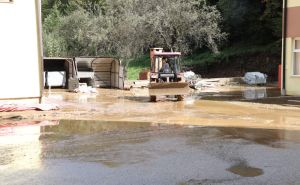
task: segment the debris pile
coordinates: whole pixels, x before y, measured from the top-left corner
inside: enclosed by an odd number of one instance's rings
[[[58,105],[50,104],[0,104],[0,112],[12,112],[19,111],[36,110],[43,111],[58,110],[59,108],[59,106]]]
[[[193,88],[195,88],[196,84],[201,80],[201,75],[198,75],[196,74],[192,71],[186,71],[188,72],[184,72],[184,77],[186,81],[187,82],[188,82],[190,87]]]
[[[217,87],[217,86],[221,86],[220,83],[220,79],[202,79],[198,81],[197,80],[197,84],[196,82],[194,86],[195,89],[210,88]]]
[[[188,71],[184,73],[184,76],[190,87],[197,90],[200,90],[204,88],[213,88],[228,85],[237,85],[241,83],[242,83],[242,79],[240,77],[226,78],[219,78],[205,79],[201,78],[201,75],[196,74],[192,71]]]
[[[91,86],[87,86],[87,84],[85,83],[79,83],[79,87],[73,90],[73,92],[78,93],[97,93],[97,92],[96,88],[94,88]]]
[[[247,83],[249,85],[255,85],[266,84],[267,82],[267,77],[269,77],[265,74],[258,72],[247,72],[244,77],[243,79],[245,83]]]

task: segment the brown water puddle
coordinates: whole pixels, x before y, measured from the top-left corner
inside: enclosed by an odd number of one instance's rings
[[[227,169],[227,171],[228,171],[237,175],[239,175],[243,177],[254,177],[262,175],[264,173],[262,169],[249,166],[242,163],[241,164],[235,165]]]

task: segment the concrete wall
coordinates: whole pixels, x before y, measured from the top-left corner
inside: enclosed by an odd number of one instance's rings
[[[39,4],[39,0],[14,0],[9,3],[0,3],[0,82],[0,99],[38,99],[41,97],[42,85],[42,53],[40,45],[41,41],[39,28],[39,15],[40,9]]]

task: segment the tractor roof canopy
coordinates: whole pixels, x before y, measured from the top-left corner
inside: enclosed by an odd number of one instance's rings
[[[181,52],[164,52],[160,53],[155,53],[154,56],[161,56],[170,57],[177,56],[181,56]]]

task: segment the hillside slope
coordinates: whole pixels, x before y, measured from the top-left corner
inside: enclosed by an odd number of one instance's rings
[[[222,77],[230,77],[243,76],[246,72],[253,71],[257,71],[261,72],[266,73],[271,81],[276,81],[278,74],[278,66],[281,62],[281,58],[280,43],[261,46],[236,46],[227,48],[221,51],[217,54],[214,54],[208,51],[200,52],[189,56],[183,57],[182,62],[184,70],[191,70],[199,74],[203,77],[207,78]],[[146,68],[150,68],[150,60],[148,55],[144,55],[142,56],[131,60],[128,67],[128,71],[127,75],[128,79],[133,80],[138,79],[139,72]]]

